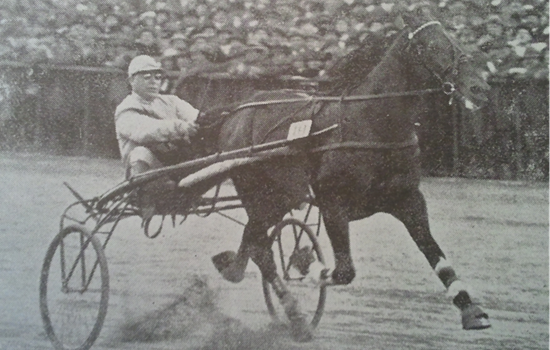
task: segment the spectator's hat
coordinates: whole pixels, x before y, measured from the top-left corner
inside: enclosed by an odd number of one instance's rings
[[[187,50],[183,51],[181,50],[177,50],[177,56],[176,54],[175,58],[182,57],[188,57],[190,56],[190,52]]]
[[[322,35],[330,30],[331,26],[332,26],[333,18],[327,15],[323,14],[319,15],[314,18],[312,23],[318,28],[321,35]]]
[[[143,33],[149,33],[153,35],[154,37],[155,33],[154,29],[153,29],[149,27],[142,27],[137,33],[138,35],[138,39],[137,37],[136,41],[140,41],[140,37],[141,37]]]
[[[489,15],[484,22],[487,23],[496,23],[504,26],[504,22],[499,15],[493,14],[491,15]]]
[[[471,15],[470,17],[469,15],[469,20],[470,24],[474,27],[478,27],[486,23],[486,20],[485,20],[479,16],[475,15]]]
[[[217,36],[225,35],[229,41],[236,37],[239,37],[239,35],[236,30],[233,29],[229,27],[223,27],[217,30]]]
[[[160,8],[162,9],[156,9],[158,10],[154,11],[155,15],[157,16],[162,13],[163,14],[165,14],[169,19],[172,16],[170,11],[169,10],[165,8]]]
[[[159,1],[155,3],[155,8],[158,12],[160,10],[164,10],[168,11],[167,7],[167,3],[163,1]]]
[[[210,26],[205,26],[198,28],[191,34],[192,40],[196,40],[200,38],[207,39],[214,37],[216,35],[216,31],[214,27]]]
[[[462,14],[467,13],[467,9],[466,5],[462,2],[460,0],[449,5],[448,10],[449,11],[451,16],[458,15]]]
[[[291,54],[291,51],[289,45],[285,45],[277,44],[279,45],[270,46],[269,49],[270,53],[275,54],[282,53],[280,54],[289,55]]]
[[[165,58],[172,58],[179,55],[180,53],[181,52],[173,48],[169,48],[165,50],[164,49],[162,56],[163,60]]]
[[[384,25],[382,23],[378,22],[373,22],[370,27],[369,30],[369,31],[374,33],[377,32],[382,31],[384,29]]]
[[[270,51],[269,50],[266,46],[259,44],[255,44],[247,47],[247,51],[260,52],[258,53],[266,54]]]
[[[114,12],[114,7],[112,4],[100,3],[98,4],[97,5],[97,12],[101,14],[106,14],[104,15]]]
[[[162,71],[162,67],[161,63],[156,61],[153,57],[146,55],[141,55],[132,59],[128,67],[128,76],[131,77],[138,73],[143,72],[149,72]]]
[[[156,13],[153,11],[149,11],[142,13],[139,17],[139,21],[142,21],[148,18],[154,18],[156,17]]]
[[[246,44],[246,39],[244,33],[244,32],[237,31],[233,31],[233,35],[232,36],[231,35],[229,40],[234,43],[238,42],[242,44]]]
[[[305,39],[301,31],[296,28],[291,28],[288,34],[289,45],[291,46],[296,42],[303,42]]]
[[[180,33],[176,33],[174,34],[173,34],[170,40],[173,42],[177,40],[187,41],[187,37],[184,34]]]
[[[298,29],[304,37],[309,37],[317,35],[317,34],[319,30],[316,26],[309,22],[305,22],[307,23],[302,24]]]

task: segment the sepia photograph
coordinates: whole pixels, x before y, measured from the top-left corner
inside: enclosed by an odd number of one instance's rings
[[[2,0],[0,10],[0,350],[451,350],[549,350],[549,13],[548,0]]]

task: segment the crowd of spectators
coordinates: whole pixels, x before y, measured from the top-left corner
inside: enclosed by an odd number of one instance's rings
[[[117,67],[123,69],[136,54],[148,54],[159,58],[167,70],[178,71],[183,75],[211,72],[245,76],[283,75],[313,78],[326,76],[328,67],[366,40],[378,42],[393,35],[398,29],[395,24],[397,8],[417,6],[420,1],[410,0],[224,0],[40,0],[30,1],[4,0],[0,6],[0,59],[23,62]],[[431,0],[425,4],[434,7],[447,29],[463,43],[468,51],[481,56],[487,61],[486,74],[501,77],[548,78],[548,0]]]

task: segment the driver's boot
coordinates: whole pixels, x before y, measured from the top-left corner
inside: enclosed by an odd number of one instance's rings
[[[294,340],[300,342],[307,342],[312,340],[313,336],[313,330],[307,320],[306,314],[302,312],[298,301],[287,288],[286,286],[278,275],[271,283],[272,286],[275,293],[278,297],[290,322],[290,328],[291,334]]]
[[[141,211],[141,215],[144,220],[149,219],[156,214],[156,199],[162,196],[166,196],[177,188],[176,181],[163,177],[161,178],[141,185],[139,192],[139,203]],[[133,177],[149,170],[152,168],[146,162],[138,161],[131,165],[130,172],[131,177]]]

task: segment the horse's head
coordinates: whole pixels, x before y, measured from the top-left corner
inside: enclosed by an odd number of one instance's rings
[[[426,8],[419,7],[413,11],[401,11],[401,17],[410,30],[408,37],[409,42],[408,47],[409,53],[417,63],[421,65],[439,81],[445,94],[454,97],[463,102],[466,108],[474,109],[488,101],[485,93],[490,87],[476,69],[471,56],[465,52],[462,48],[444,29],[440,22],[434,19]]]

